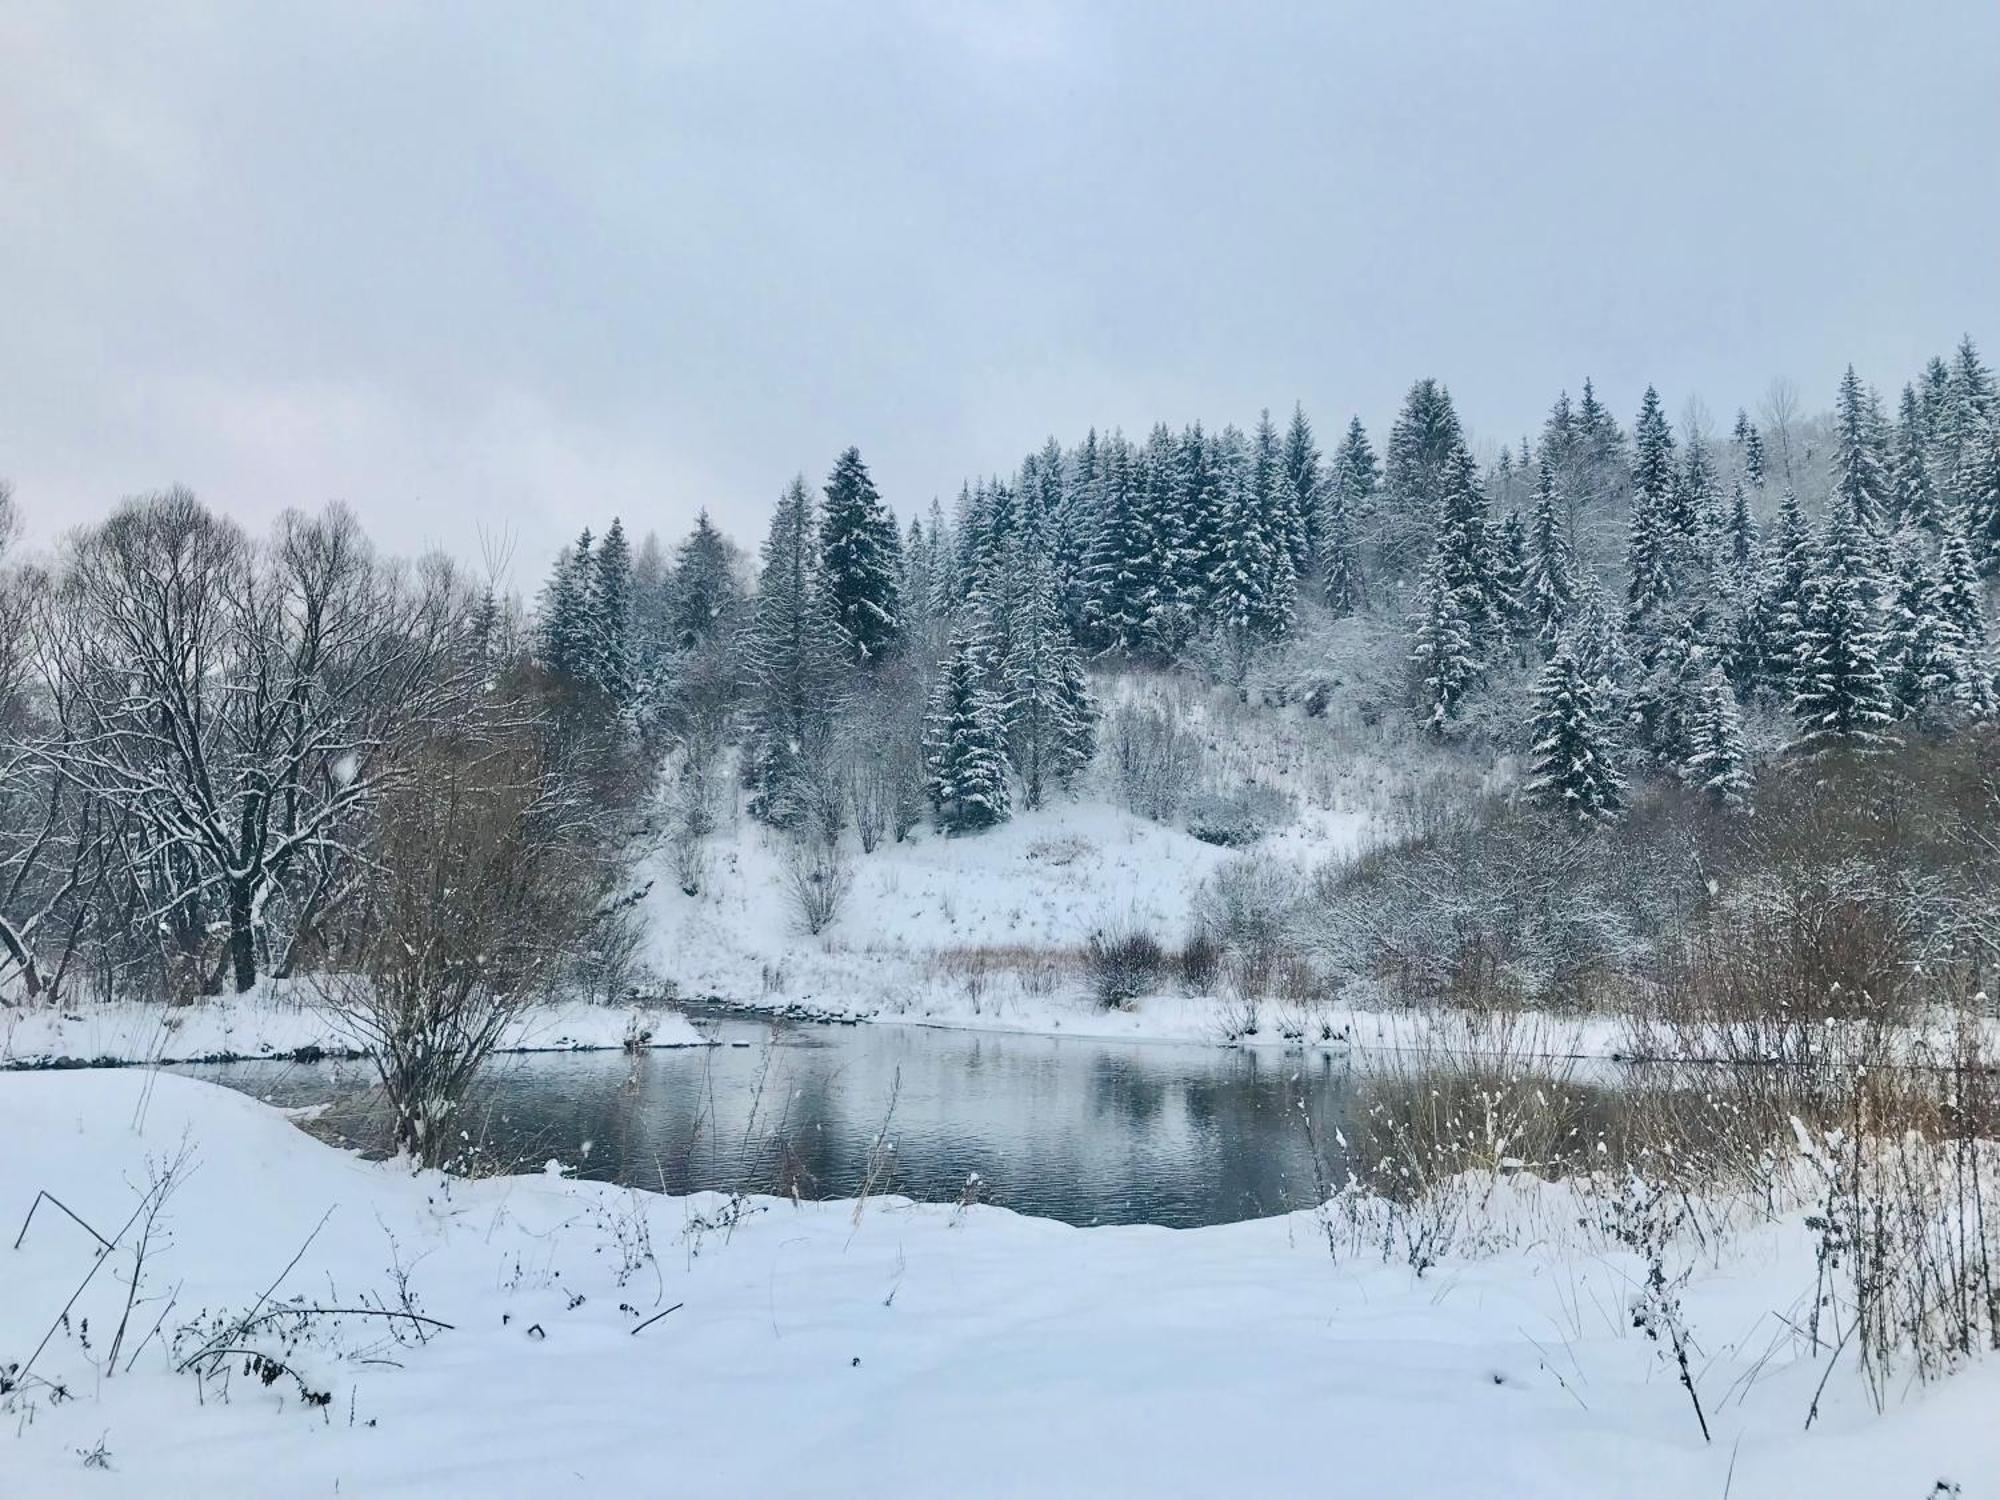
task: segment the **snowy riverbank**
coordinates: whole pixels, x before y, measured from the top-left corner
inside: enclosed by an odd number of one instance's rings
[[[181,1008],[155,1003],[82,1004],[75,1007],[0,1009],[0,1070],[109,1063],[157,1063],[234,1060],[316,1053],[335,1055],[353,1052],[353,1044],[303,990],[269,986],[247,996],[212,997]],[[535,1009],[508,1028],[499,1050],[512,1052],[617,1048],[640,1036],[650,1046],[701,1045],[703,1038],[682,1014],[663,1007],[632,1008],[569,1003]]]
[[[0,1367],[35,1362],[0,1405],[0,1492],[29,1496],[694,1494],[698,1495],[1202,1495],[1306,1490],[1329,1495],[1545,1496],[1924,1497],[1944,1478],[1970,1497],[1999,1494],[2000,1437],[1987,1417],[2000,1390],[2000,1365],[1989,1361],[1874,1412],[1849,1362],[1828,1379],[1811,1433],[1800,1430],[1827,1367],[1786,1330],[1814,1282],[1808,1237],[1796,1219],[1750,1228],[1696,1263],[1684,1302],[1716,1441],[1703,1445],[1685,1395],[1626,1312],[1642,1268],[1576,1225],[1568,1190],[1520,1185],[1500,1212],[1539,1226],[1519,1250],[1440,1264],[1423,1277],[1365,1254],[1333,1262],[1311,1214],[1194,1231],[1069,1228],[988,1208],[755,1202],[731,1231],[722,1198],[673,1199],[547,1176],[463,1182],[362,1161],[317,1143],[254,1100],[171,1075],[81,1071],[0,1077],[0,1207],[14,1226],[43,1187],[118,1246],[60,1324],[62,1306],[93,1268],[92,1235],[44,1203],[19,1250],[0,1249]],[[257,1306],[288,1304],[399,1307],[398,1266],[416,1310],[449,1330],[359,1315],[311,1318],[289,1342],[278,1319],[229,1341],[287,1366],[266,1385],[232,1354],[203,1391],[174,1365]],[[108,1356],[126,1305],[133,1235],[118,1236],[159,1167],[186,1143],[193,1165],[162,1208],[115,1371]]]

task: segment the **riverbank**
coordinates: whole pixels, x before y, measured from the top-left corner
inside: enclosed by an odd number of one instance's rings
[[[541,1496],[593,1487],[614,1493],[781,1496],[1257,1493],[1295,1488],[1336,1495],[1861,1497],[1995,1494],[2000,1364],[1980,1363],[1938,1386],[1896,1392],[1879,1418],[1848,1361],[1832,1372],[1787,1330],[1814,1281],[1809,1235],[1795,1216],[1754,1224],[1692,1263],[1682,1302],[1715,1441],[1704,1444],[1685,1393],[1626,1311],[1645,1274],[1638,1260],[1580,1229],[1569,1190],[1515,1182],[1487,1210],[1527,1231],[1494,1255],[1449,1257],[1422,1276],[1364,1253],[1333,1259],[1310,1213],[1194,1231],[1070,1228],[982,1207],[676,1198],[542,1176],[467,1182],[368,1163],[319,1144],[252,1099],[169,1075],[90,1071],[0,1078],[0,1200],[12,1226],[42,1188],[118,1246],[95,1275],[92,1233],[44,1204],[5,1266],[0,1365],[34,1363],[14,1374],[0,1446],[8,1492],[44,1496],[283,1494]],[[136,1303],[125,1316],[136,1228],[119,1233],[170,1158],[189,1155],[155,1222]],[[363,1307],[373,1313],[284,1315],[238,1330],[246,1315],[295,1305]],[[231,1349],[202,1387],[188,1357],[216,1341]]]
[[[133,1002],[0,1009],[0,1071],[128,1064],[219,1062],[281,1057],[360,1056],[332,1018],[301,987],[268,985],[248,995],[206,998],[185,1006]],[[703,1036],[677,1011],[660,1005],[614,1007],[570,1002],[536,1008],[508,1027],[498,1050],[506,1052],[614,1049],[629,1046],[702,1046]]]

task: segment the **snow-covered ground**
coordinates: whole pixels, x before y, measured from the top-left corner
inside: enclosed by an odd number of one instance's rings
[[[975,836],[948,839],[923,826],[904,843],[885,842],[873,854],[852,853],[852,886],[836,920],[817,937],[805,933],[787,892],[787,839],[739,816],[711,841],[705,887],[693,898],[680,892],[662,861],[648,903],[649,961],[679,995],[869,1019],[1124,1038],[1223,1039],[1229,1008],[1214,996],[1148,995],[1127,1009],[1107,1011],[1091,996],[1078,959],[1093,931],[1141,931],[1174,948],[1188,936],[1195,894],[1204,880],[1237,854],[1094,799],[1048,806]],[[1304,809],[1293,826],[1259,845],[1258,853],[1305,869],[1362,841],[1372,821],[1363,813]],[[1248,1040],[1280,1040],[1275,1026]]]
[[[49,1066],[58,1063],[121,1062],[179,1062],[287,1056],[312,1048],[337,1056],[354,1046],[304,988],[272,984],[248,995],[210,998],[181,1008],[148,1003],[0,1009],[0,1068]],[[631,1008],[569,1003],[534,1009],[509,1028],[500,1046],[503,1052],[621,1047],[637,1037],[654,1046],[697,1045],[703,1040],[682,1014],[660,1007]]]
[[[335,1152],[250,1098],[182,1078],[128,1070],[0,1076],[1,1370],[14,1367],[0,1410],[0,1493],[12,1497],[738,1495],[758,1497],[1282,1494],[1504,1497],[1792,1497],[1873,1500],[2000,1496],[2000,1362],[1977,1363],[1937,1387],[1897,1388],[1879,1417],[1846,1359],[1827,1382],[1811,1432],[1802,1429],[1827,1367],[1790,1330],[1814,1281],[1808,1237],[1796,1218],[1750,1228],[1697,1261],[1684,1301],[1714,1442],[1703,1444],[1687,1396],[1626,1312],[1642,1268],[1578,1220],[1570,1190],[1527,1183],[1500,1188],[1498,1216],[1527,1227],[1515,1249],[1413,1272],[1366,1255],[1333,1260],[1310,1214],[1194,1231],[1070,1228],[989,1208],[754,1201],[731,1231],[722,1198],[677,1199],[546,1176],[456,1182]],[[419,1344],[411,1325],[360,1315],[315,1318],[298,1338],[273,1319],[222,1342],[285,1362],[325,1404],[308,1405],[290,1374],[262,1381],[231,1354],[204,1387],[174,1366],[261,1306],[397,1307],[400,1266],[416,1311],[449,1324]],[[129,1319],[134,1230],[121,1233],[157,1169],[186,1145],[194,1166],[162,1208]],[[98,1263],[92,1234],[44,1202],[17,1250],[11,1232],[44,1187],[118,1247]]]

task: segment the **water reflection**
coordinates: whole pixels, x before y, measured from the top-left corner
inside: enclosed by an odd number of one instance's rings
[[[732,1021],[711,1024],[722,1046],[641,1053],[550,1054],[498,1059],[464,1114],[465,1135],[501,1164],[534,1168],[553,1156],[582,1176],[674,1192],[716,1188],[843,1198],[859,1191],[873,1161],[880,1170],[870,1190],[954,1202],[976,1172],[986,1201],[1077,1224],[1136,1223],[1193,1226],[1260,1216],[1311,1204],[1314,1175],[1300,1111],[1310,1107],[1325,1138],[1345,1124],[1356,1080],[1345,1060],[1214,1048],[992,1035],[892,1026],[754,1025]],[[365,1149],[380,1150],[388,1130],[365,1065],[266,1063],[196,1066],[185,1070],[288,1105],[330,1102],[322,1126]]]

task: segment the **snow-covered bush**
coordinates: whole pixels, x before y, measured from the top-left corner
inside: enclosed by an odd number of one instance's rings
[[[1102,732],[1103,750],[1120,803],[1137,815],[1162,823],[1172,821],[1204,778],[1204,758],[1201,743],[1186,723],[1176,702],[1170,699],[1157,702],[1122,702],[1105,717]]]
[[[1297,817],[1293,798],[1278,788],[1249,782],[1227,791],[1203,790],[1189,799],[1185,816],[1185,829],[1191,836],[1206,843],[1227,848],[1244,848],[1289,825]]]
[[[1094,994],[1106,1009],[1123,1007],[1156,988],[1167,967],[1167,955],[1161,944],[1150,934],[1134,928],[1119,926],[1093,932],[1086,944],[1085,959]]]
[[[792,841],[787,852],[784,868],[785,891],[795,916],[808,935],[818,935],[837,918],[852,884],[852,866],[838,844],[809,836]]]

